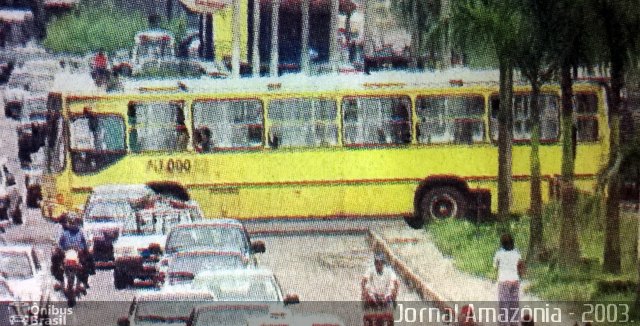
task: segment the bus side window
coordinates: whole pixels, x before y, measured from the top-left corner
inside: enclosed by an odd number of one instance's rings
[[[224,99],[220,100],[198,100],[193,102],[193,127],[195,131],[205,127],[211,131],[211,150],[218,149],[239,149],[256,148],[262,145],[263,139],[263,110],[261,101],[254,99]],[[196,141],[195,147],[199,146]]]
[[[472,144],[475,142],[482,142],[484,139],[484,124],[483,120],[484,112],[484,98],[479,95],[453,95],[451,96],[418,96],[416,101],[417,105],[416,112],[419,118],[417,129],[419,132],[418,142],[425,144],[449,143],[458,144]]]
[[[598,107],[598,99],[595,93],[576,93],[574,96],[574,111],[576,115],[576,134],[577,142],[589,142],[598,140],[598,132],[599,126],[597,117]]]
[[[183,106],[181,102],[170,101],[166,102],[133,102],[129,104],[129,120],[131,125],[130,134],[130,147],[134,152],[149,151],[174,151],[186,149],[186,142],[188,142],[188,134],[184,122],[184,117]]]
[[[411,143],[410,99],[406,96],[399,96],[369,97],[349,97],[343,99],[343,125],[345,137],[344,141],[346,145],[364,145],[391,144],[398,145]]]

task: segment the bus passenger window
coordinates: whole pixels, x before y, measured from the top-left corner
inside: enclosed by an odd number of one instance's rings
[[[531,110],[531,93],[514,93],[512,110],[513,114],[513,141],[531,141],[533,123],[532,119],[533,113]],[[538,100],[538,107],[540,114],[540,128],[541,126],[540,141],[547,142],[557,141],[559,133],[559,117],[558,96],[553,94],[540,94]],[[497,141],[498,137],[498,122],[497,118],[499,110],[499,99],[496,94],[491,97],[492,108],[491,127],[491,136],[493,141]]]
[[[461,144],[471,144],[475,142],[482,142],[484,138],[484,125],[483,121],[484,111],[484,100],[482,96],[476,95],[458,95],[456,96],[418,96],[417,101],[417,114],[419,118],[418,127],[419,134],[418,141],[424,144],[450,143]]]
[[[72,164],[73,171],[77,173],[86,173],[98,171],[108,166],[116,161],[126,153],[124,131],[124,121],[120,116],[113,114],[100,114],[86,113],[82,115],[70,118],[70,141]]]
[[[577,139],[578,142],[583,142],[598,141],[598,132],[599,126],[597,117],[598,107],[598,99],[596,95],[592,93],[576,93],[574,96],[574,110],[576,115]]]
[[[141,102],[130,104],[128,112],[131,126],[130,135],[130,147],[133,152],[156,151],[171,151],[182,150],[186,148],[180,148],[179,137],[185,138],[186,128],[184,128],[184,115],[182,111],[182,104],[178,102]]]
[[[288,147],[313,147],[333,145],[337,144],[336,105],[335,101],[331,99],[315,98],[289,98],[287,99],[276,99],[271,101],[269,105],[269,118],[271,121],[271,128],[270,133],[278,138],[278,142],[277,146]],[[270,144],[270,147],[274,148],[274,146]]]
[[[204,127],[210,129],[212,149],[216,148],[225,149],[235,149],[254,148],[262,145],[263,125],[263,113],[262,104],[259,100],[253,99],[235,99],[233,100],[202,100],[194,101],[192,109],[193,111],[193,126],[194,130],[198,130]]]
[[[411,102],[409,98],[405,96],[398,96],[396,97],[350,97],[343,99],[342,105],[343,109],[343,115],[344,141],[346,145],[407,144],[411,142],[411,128],[410,115]]]

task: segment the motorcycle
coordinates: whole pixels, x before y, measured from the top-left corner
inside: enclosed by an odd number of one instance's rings
[[[394,326],[394,318],[393,313],[395,305],[395,301],[388,295],[376,293],[372,293],[364,295],[364,305],[363,326]]]
[[[62,252],[59,248],[52,258],[52,260],[59,262],[57,267],[52,266],[52,271],[54,275],[61,283],[56,285],[55,289],[62,291],[67,301],[68,306],[71,307],[75,306],[77,298],[86,293],[86,289],[82,285],[84,274],[83,265],[82,265],[79,252],[74,249],[72,249]]]

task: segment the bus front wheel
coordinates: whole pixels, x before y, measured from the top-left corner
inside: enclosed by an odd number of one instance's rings
[[[426,223],[435,220],[449,218],[462,218],[465,216],[467,209],[467,202],[466,198],[460,190],[450,186],[443,186],[429,189],[422,198],[420,207],[422,218]]]

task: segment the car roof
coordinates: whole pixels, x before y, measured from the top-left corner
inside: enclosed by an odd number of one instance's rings
[[[223,251],[215,250],[200,250],[196,251],[188,251],[176,253],[176,258],[179,258],[193,256],[243,256],[243,255],[240,251],[228,250]]]
[[[193,290],[189,289],[189,290],[174,291],[170,291],[164,290],[160,292],[138,292],[135,297],[135,300],[139,302],[158,301],[173,301],[188,300],[192,299],[197,300],[203,300],[216,299],[211,293],[207,291]]]
[[[241,302],[214,302],[210,303],[199,305],[194,308],[194,313],[197,314],[202,312],[206,312],[216,310],[239,310],[243,309],[248,310],[261,310],[265,309],[269,310],[270,306],[271,305],[263,303]]]
[[[195,228],[212,226],[217,227],[243,227],[243,224],[239,221],[235,219],[225,218],[217,219],[204,220],[192,223],[180,225],[173,228],[175,229],[182,228]]]
[[[274,275],[273,271],[269,269],[263,268],[254,268],[250,269],[233,269],[211,270],[206,270],[199,273],[196,277],[197,279],[205,278],[209,278],[221,276],[244,276],[248,277],[259,276],[273,277]]]
[[[119,193],[123,192],[130,193],[139,194],[153,193],[153,191],[147,186],[143,184],[114,184],[110,185],[102,185],[94,187],[91,191],[95,194],[104,194]]]
[[[8,246],[0,246],[0,252],[22,252],[30,254],[32,252],[33,248],[32,246],[26,245],[10,245]]]

